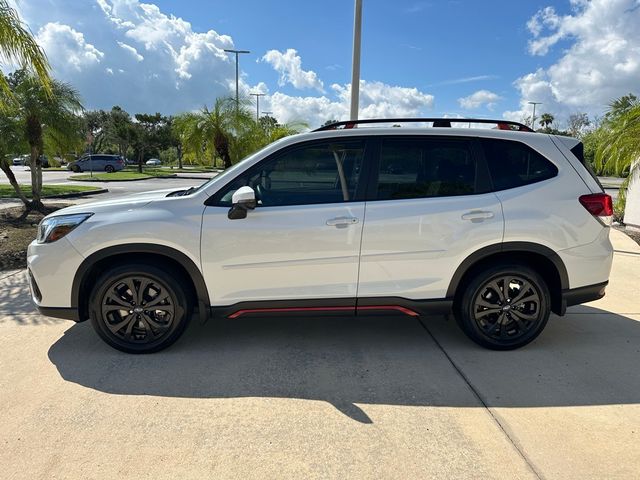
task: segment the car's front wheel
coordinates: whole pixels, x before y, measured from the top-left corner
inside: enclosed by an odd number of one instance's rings
[[[544,280],[537,272],[525,265],[505,265],[492,267],[476,273],[467,284],[459,303],[456,307],[456,318],[460,326],[469,338],[484,347],[496,350],[507,350],[519,348],[533,341],[544,329],[550,314],[550,293]]]
[[[185,290],[180,281],[181,277],[177,272],[161,269],[151,265],[139,264],[117,266],[102,274],[96,283],[90,298],[90,316],[92,325],[98,334],[106,343],[119,350],[130,353],[152,353],[163,349],[174,343],[185,330],[191,315],[191,306]]]

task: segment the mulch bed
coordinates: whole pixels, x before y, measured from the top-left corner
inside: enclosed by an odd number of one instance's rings
[[[26,267],[26,253],[28,245],[35,239],[37,232],[37,226],[44,215],[38,212],[32,212],[24,219],[20,221],[20,217],[24,211],[23,207],[14,207],[0,210],[0,270],[4,270],[17,269]],[[49,209],[56,210],[68,206],[68,204],[46,204]]]

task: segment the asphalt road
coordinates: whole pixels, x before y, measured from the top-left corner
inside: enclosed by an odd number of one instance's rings
[[[192,322],[184,338],[167,351],[145,357],[122,354],[102,344],[87,323],[78,324],[39,316],[30,304],[24,271],[4,272],[0,281],[0,477],[9,479],[98,478],[202,479],[329,478],[474,478],[623,479],[640,478],[640,299],[637,293],[640,268],[640,248],[622,233],[611,231],[616,251],[608,296],[587,306],[572,307],[567,317],[553,317],[542,336],[526,348],[512,352],[493,352],[481,349],[465,339],[454,323],[438,317],[419,321],[409,318],[278,318]]]

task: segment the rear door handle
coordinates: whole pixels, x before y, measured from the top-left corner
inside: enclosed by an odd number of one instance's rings
[[[342,217],[338,217],[330,219],[326,221],[326,225],[331,226],[341,227],[345,227],[349,225],[356,224],[359,222],[359,219],[355,217],[348,217],[344,216]]]
[[[473,222],[480,222],[494,217],[494,213],[490,211],[475,210],[465,213],[460,217],[464,220],[469,220]]]

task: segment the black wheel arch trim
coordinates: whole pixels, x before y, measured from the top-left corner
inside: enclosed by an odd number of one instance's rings
[[[157,244],[135,243],[107,247],[92,254],[83,261],[77,270],[72,284],[71,297],[71,308],[78,311],[78,316],[81,317],[79,296],[80,298],[80,291],[87,274],[97,262],[113,256],[125,254],[149,254],[162,256],[174,261],[181,265],[187,273],[194,285],[197,299],[200,318],[208,316],[210,303],[208,291],[202,273],[195,263],[185,254],[171,247]],[[87,319],[80,318],[80,322]]]
[[[558,254],[548,247],[543,245],[531,242],[527,242],[513,241],[490,245],[482,248],[469,255],[459,266],[456,270],[450,282],[447,292],[447,297],[453,298],[456,294],[457,290],[464,275],[479,262],[495,254],[512,252],[515,253],[536,254],[541,255],[550,260],[557,270],[560,281],[560,287],[562,292],[569,288],[569,281],[566,267]]]

